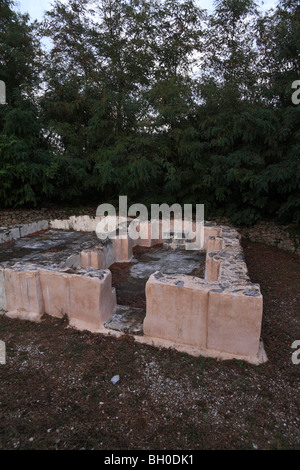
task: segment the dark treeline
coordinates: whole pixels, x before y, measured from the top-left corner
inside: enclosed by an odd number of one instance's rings
[[[191,0],[73,0],[66,5],[57,0],[41,24],[30,22],[28,15],[19,14],[12,0],[0,0],[0,79],[7,84],[7,104],[0,107],[0,208],[24,206],[31,207],[49,202],[81,204],[117,201],[119,195],[127,195],[130,202],[205,203],[206,215],[227,215],[237,224],[252,224],[261,217],[271,217],[286,223],[300,223],[300,106],[292,102],[292,83],[300,78],[300,6],[298,0],[281,0],[275,9],[262,14],[253,0],[216,0],[214,13],[210,16]]]

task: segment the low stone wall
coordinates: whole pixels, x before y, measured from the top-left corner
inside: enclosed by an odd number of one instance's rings
[[[84,216],[86,219],[95,220],[95,215],[97,206],[91,208],[86,208],[82,211],[85,215],[67,217],[67,211],[60,209],[21,210],[9,210],[1,211],[0,216],[0,243],[7,242],[13,240],[16,235],[18,236],[18,228],[25,226],[32,226],[32,233],[41,230],[45,230],[45,225],[39,225],[38,229],[34,227],[33,223],[53,223],[53,228],[57,228],[60,220],[68,221],[68,230],[72,228],[72,223],[76,228],[76,224],[80,224],[80,231],[84,224],[80,223]],[[248,239],[253,242],[262,243],[300,254],[300,238],[299,227],[293,226],[278,225],[273,221],[263,220],[251,227],[237,227],[243,238]],[[231,226],[230,222],[228,218],[211,218],[218,225]],[[11,235],[5,237],[4,232],[11,232]]]
[[[41,231],[47,230],[49,227],[49,220],[40,220],[42,221],[33,222],[28,224],[22,225],[16,225],[12,227],[0,227],[0,244],[10,242],[34,233]]]
[[[147,309],[144,324],[144,332],[146,336],[163,340],[176,344],[187,344],[208,355],[223,357],[227,355],[238,358],[242,358],[254,363],[264,362],[266,358],[260,341],[263,306],[263,301],[259,285],[252,283],[249,279],[240,244],[238,232],[227,227],[221,227],[217,236],[208,236],[206,240],[207,250],[205,280],[189,276],[170,276],[158,272],[153,274],[147,283],[146,290]]]
[[[0,289],[5,291],[5,308],[7,317],[39,322],[45,313],[55,317],[68,316],[70,325],[80,329],[85,329],[93,332],[98,331],[111,316],[116,307],[116,293],[112,286],[111,272],[108,270],[102,271],[90,269],[82,269],[75,273],[71,273],[67,270],[60,270],[28,265],[17,265],[13,267],[4,269]]]

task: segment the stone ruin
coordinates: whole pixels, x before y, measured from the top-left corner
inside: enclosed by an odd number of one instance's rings
[[[60,318],[67,315],[71,327],[96,333],[119,336],[126,330],[113,325],[126,323],[135,309],[124,305],[117,305],[116,289],[112,286],[112,274],[110,268],[117,263],[132,263],[135,246],[149,248],[163,245],[165,250],[184,251],[184,240],[189,235],[184,233],[181,240],[177,240],[172,229],[167,240],[160,229],[160,239],[151,239],[150,221],[148,225],[149,238],[134,240],[117,236],[115,240],[100,241],[96,236],[96,228],[100,218],[86,216],[74,217],[64,220],[39,221],[31,224],[0,228],[0,311],[9,317],[40,322],[44,314]],[[205,222],[203,251],[204,275],[185,274],[184,270],[162,268],[151,272],[145,287],[146,311],[142,317],[140,329],[127,330],[132,333],[136,341],[160,347],[172,348],[196,356],[200,355],[222,359],[240,359],[259,365],[267,360],[261,339],[261,328],[263,308],[263,301],[259,284],[253,284],[249,278],[240,243],[240,235],[235,229]],[[192,252],[186,252],[184,262],[191,258],[196,264],[198,259],[192,256]]]

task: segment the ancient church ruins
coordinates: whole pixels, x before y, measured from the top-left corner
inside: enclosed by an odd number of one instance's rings
[[[151,238],[150,221],[148,238],[134,240],[129,237],[100,241],[95,234],[99,217],[73,216],[68,219],[44,221],[0,229],[0,310],[9,317],[40,322],[44,314],[56,317],[68,316],[70,327],[108,335],[132,334],[136,341],[160,347],[174,348],[192,355],[200,355],[225,359],[235,358],[258,364],[267,360],[261,339],[261,328],[263,309],[263,300],[259,285],[251,282],[244,259],[239,234],[234,228],[208,223],[204,224],[204,242],[201,250],[185,251],[185,242],[190,234],[183,234],[179,240],[171,229],[167,240],[160,229],[158,239]],[[118,302],[118,285],[113,283],[113,270],[126,268],[128,262],[128,278],[123,279],[123,286],[132,283],[132,293],[141,286],[145,300],[145,307],[130,305],[130,294],[122,303]]]

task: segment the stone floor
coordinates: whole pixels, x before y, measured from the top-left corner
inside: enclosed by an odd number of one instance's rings
[[[42,233],[18,239],[18,240],[0,245],[0,263],[3,265],[13,265],[17,263],[28,264],[48,265],[60,267],[64,266],[69,258],[73,255],[77,255],[83,250],[100,243],[95,233],[66,232],[55,230],[49,230]]]
[[[130,334],[137,335],[143,335],[143,324],[146,314],[145,309],[126,306],[118,305],[116,310],[108,321],[104,324],[105,328]]]
[[[159,271],[165,274],[180,274],[193,275],[195,271],[199,269],[201,264],[204,266],[205,260],[205,253],[198,251],[172,250],[164,248],[155,248],[153,249],[141,254],[136,254],[133,261],[135,264],[131,267],[130,272],[131,276],[135,278],[141,278],[148,279],[154,272]]]

